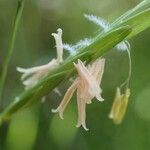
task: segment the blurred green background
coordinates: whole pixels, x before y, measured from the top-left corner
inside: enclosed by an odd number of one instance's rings
[[[148,150],[150,146],[150,54],[149,47],[150,30],[146,30],[130,40],[131,46],[132,63],[133,63],[131,83],[131,96],[129,102],[129,106],[124,120],[121,125],[114,125],[112,121],[108,119],[108,114],[110,110],[115,93],[116,87],[122,83],[126,79],[128,72],[128,58],[126,52],[119,52],[114,49],[105,55],[106,61],[105,71],[102,83],[104,102],[100,103],[94,99],[92,104],[87,106],[87,127],[90,129],[87,133],[84,129],[75,127],[77,118],[76,96],[73,97],[64,115],[64,120],[59,119],[58,114],[52,114],[51,109],[57,107],[63,97],[61,97],[53,92],[48,95],[45,103],[39,103],[29,108],[24,110],[13,116],[12,120],[0,127],[0,150],[72,150]],[[13,97],[20,93],[24,88],[20,80],[20,75],[16,70],[16,66],[27,67],[44,64],[54,57],[56,53],[54,40],[51,33],[56,31],[59,27],[63,29],[63,43],[74,43],[83,38],[95,35],[99,28],[85,19],[83,13],[92,14],[103,17],[107,20],[111,22],[126,11],[140,2],[140,0],[55,0],[26,0],[22,17],[18,32],[14,51],[9,68],[8,74],[3,96],[3,102],[0,107],[1,111],[12,101]],[[8,45],[9,34],[12,27],[12,23],[16,12],[17,0],[0,0],[0,71],[3,64],[4,57],[7,51]],[[59,87],[59,88],[63,96],[70,83],[68,81]],[[65,52],[65,56],[67,56],[68,52]]]

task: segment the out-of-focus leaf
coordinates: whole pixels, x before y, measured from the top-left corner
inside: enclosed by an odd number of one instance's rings
[[[28,149],[29,150],[33,149],[34,143],[36,138],[38,126],[38,116],[36,111],[34,111],[35,109],[28,109],[22,112],[23,113],[18,113],[10,123],[9,129],[7,135],[7,139],[6,146],[8,150],[24,150]]]

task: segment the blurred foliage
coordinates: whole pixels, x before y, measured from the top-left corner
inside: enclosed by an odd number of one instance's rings
[[[56,107],[62,98],[53,92],[49,94],[45,103],[40,103],[18,114],[9,122],[4,124],[0,129],[0,150],[29,150],[34,149],[38,150],[65,149],[80,149],[84,149],[121,150],[142,150],[149,149],[150,145],[150,104],[149,100],[150,94],[150,72],[149,68],[150,60],[149,41],[150,31],[148,29],[131,40],[130,41],[133,66],[131,84],[131,96],[126,116],[122,124],[118,126],[114,125],[111,120],[108,119],[108,116],[116,88],[127,76],[128,65],[126,52],[119,52],[114,49],[104,57],[108,60],[106,60],[106,65],[104,77],[102,82],[104,102],[102,103],[95,101],[90,105],[87,106],[87,124],[90,130],[87,132],[80,128],[79,129],[75,127],[76,119],[76,102],[75,97],[71,100],[71,104],[64,115],[64,120],[60,120],[57,115],[51,114],[51,109]],[[60,27],[64,30],[63,41],[69,43],[73,43],[85,37],[93,35],[94,32],[98,31],[98,28],[86,21],[83,16],[84,13],[93,14],[103,17],[111,22],[115,18],[141,1],[137,0],[85,0],[76,1],[78,0],[56,0],[52,1],[48,0],[26,0],[25,8],[23,14],[22,20],[17,37],[13,57],[11,61],[3,98],[4,100],[1,108],[6,106],[11,102],[11,98],[24,89],[19,79],[20,75],[15,70],[16,66],[20,66],[29,67],[45,63],[55,56],[55,46],[53,38],[50,34]],[[11,24],[16,12],[17,0],[0,0],[0,67],[1,69],[3,60],[7,47],[8,39],[11,28]],[[69,84],[67,81],[65,84],[60,86],[63,95]]]

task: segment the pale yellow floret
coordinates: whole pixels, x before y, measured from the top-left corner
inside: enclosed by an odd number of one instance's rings
[[[52,112],[59,112],[59,116],[63,119],[63,113],[72,96],[75,91],[76,89],[77,91],[77,98],[78,116],[77,127],[83,126],[82,127],[86,130],[88,130],[86,126],[86,104],[92,103],[91,102],[91,101],[95,96],[99,101],[103,101],[103,97],[102,99],[101,94],[102,91],[100,87],[100,83],[103,75],[104,69],[105,59],[98,59],[86,68],[84,63],[80,60],[79,59],[76,65],[74,62],[74,66],[76,67],[78,74],[78,76],[72,84],[68,89],[62,101],[58,107],[57,109],[53,109]]]
[[[57,56],[57,58],[56,59],[52,59],[48,64],[43,65],[30,68],[24,69],[26,68],[17,67],[17,71],[23,73],[21,77],[22,82],[25,86],[25,89],[28,89],[32,87],[36,84],[38,83],[39,79],[40,79],[46,76],[49,72],[55,68],[63,62],[63,52],[62,35],[62,31],[63,30],[59,29],[58,28],[57,33],[53,33],[52,36],[54,36],[56,44]],[[56,89],[55,90],[58,94],[58,89]]]
[[[127,108],[129,98],[130,94],[130,89],[128,88],[126,89],[125,94],[121,94],[120,88],[117,88],[116,95],[114,100],[113,103],[109,116],[110,120],[111,118],[115,124],[120,124],[122,121],[125,115]]]
[[[77,87],[77,80],[75,80],[71,86],[70,86],[65,94],[63,99],[57,109],[52,109],[52,113],[53,111],[54,113],[59,112],[59,115],[62,120],[63,118],[63,113],[72,96],[73,96],[73,94]]]

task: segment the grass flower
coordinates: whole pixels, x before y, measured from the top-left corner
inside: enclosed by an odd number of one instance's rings
[[[84,48],[88,46],[92,43],[93,40],[90,38],[86,38],[81,40],[80,41],[73,45],[67,44],[63,44],[63,48],[69,52],[71,56],[72,55],[75,55],[78,51],[79,49]]]
[[[127,108],[129,98],[130,94],[130,89],[128,88],[126,89],[125,94],[121,94],[120,88],[117,88],[116,93],[115,99],[114,99],[113,103],[109,116],[109,118],[113,120],[115,124],[120,124],[122,121],[125,115]]]
[[[101,80],[103,75],[105,62],[105,59],[97,59],[96,61],[86,67],[85,68],[85,64],[80,60],[79,59],[77,64],[74,63],[75,68],[76,67],[78,74],[78,76],[72,84],[68,89],[63,99],[57,109],[53,109],[52,112],[59,112],[59,115],[62,120],[63,118],[63,113],[72,96],[75,91],[77,91],[77,100],[78,112],[78,116],[77,127],[84,126],[82,127],[86,130],[88,130],[86,126],[86,104],[90,104],[92,99],[95,97],[100,101],[102,101],[104,100],[101,96],[102,91],[100,87]]]
[[[25,86],[25,89],[28,89],[34,86],[39,80],[40,79],[48,74],[49,72],[50,71],[56,67],[61,63],[63,62],[63,52],[62,35],[62,29],[59,28],[57,31],[57,33],[52,33],[52,37],[53,35],[56,43],[57,57],[56,59],[53,59],[47,64],[35,67],[24,69],[26,68],[17,67],[17,71],[23,73],[21,77],[22,82]],[[59,90],[54,89],[57,91]]]

